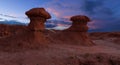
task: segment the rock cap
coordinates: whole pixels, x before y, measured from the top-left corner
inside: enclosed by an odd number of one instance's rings
[[[83,15],[75,15],[77,16],[73,16],[69,19],[72,21],[79,21],[90,22],[90,20],[87,16]]]
[[[50,19],[51,17],[51,15],[43,8],[33,8],[31,9],[25,13],[29,18],[32,17],[42,17],[46,19]]]

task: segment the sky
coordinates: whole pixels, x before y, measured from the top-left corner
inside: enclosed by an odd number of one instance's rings
[[[61,20],[68,21],[71,16],[78,15],[84,15],[88,16],[91,20],[91,22],[87,25],[89,26],[91,30],[95,30],[95,29],[99,30],[114,31],[120,31],[120,0],[0,0],[0,21],[7,20],[14,20],[24,23],[28,23],[29,21],[29,20],[25,14],[25,12],[32,8],[40,7],[44,7],[51,15],[52,16],[51,20]],[[64,24],[63,26],[61,22],[61,25],[59,23],[59,26],[61,26],[64,28]]]

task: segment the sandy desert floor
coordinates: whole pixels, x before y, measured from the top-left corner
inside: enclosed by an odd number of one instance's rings
[[[68,44],[49,44],[45,47],[33,49],[24,50],[20,51],[17,52],[17,51],[0,51],[0,65],[120,65],[120,32],[106,32],[102,33],[99,32],[95,33],[90,33],[90,37],[95,44],[95,46],[83,46]],[[5,25],[1,25],[0,34],[0,39],[1,39],[7,36],[15,34],[18,34],[25,29],[27,28],[23,26],[12,26],[10,27]],[[2,50],[2,48],[0,49],[1,50]],[[0,43],[1,45],[1,41]]]
[[[95,63],[93,62],[89,63],[88,61],[88,64],[86,62],[83,64],[80,64],[80,62],[81,60],[81,63],[84,62],[85,58],[89,59],[89,61],[96,61],[94,58],[94,56],[98,57],[99,58],[100,56],[101,61],[104,61],[102,65],[111,65],[113,64],[109,64],[106,62],[110,59],[107,59],[107,56],[110,56],[110,58],[114,57],[119,60],[118,60],[114,62],[118,62],[120,61],[120,45],[118,45],[114,43],[104,40],[93,40],[96,44],[96,46],[87,47],[72,45],[60,44],[56,44],[48,45],[48,47],[42,49],[30,50],[18,52],[0,52],[0,65],[91,65],[97,65],[92,63]],[[79,57],[83,57],[82,59]],[[117,65],[119,64],[115,64],[113,65]],[[98,65],[100,65],[99,63]]]

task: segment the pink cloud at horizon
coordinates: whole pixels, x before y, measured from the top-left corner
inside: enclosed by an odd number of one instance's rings
[[[88,23],[89,30],[90,29],[98,29],[102,27],[97,25],[99,24],[100,25],[102,24],[100,22],[102,21],[96,20],[92,20],[92,21]]]

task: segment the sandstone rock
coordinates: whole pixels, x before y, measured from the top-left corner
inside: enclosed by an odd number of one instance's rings
[[[26,12],[26,14],[30,19],[30,25],[29,23],[28,28],[20,33],[18,33],[14,35],[4,38],[3,37],[0,41],[2,43],[1,45],[6,48],[7,48],[8,51],[10,47],[11,48],[20,48],[18,49],[25,48],[35,48],[44,47],[44,45],[46,46],[53,43],[62,44],[60,43],[65,44],[75,44],[87,46],[94,45],[94,44],[90,39],[88,36],[87,32],[88,28],[87,26],[87,22],[91,20],[85,16],[73,16],[71,19],[72,22],[73,20],[73,23],[71,27],[65,30],[57,32],[60,34],[54,33],[56,34],[53,34],[49,31],[46,30],[44,26],[45,21],[51,17],[48,12],[45,11],[44,8],[34,8]]]
[[[29,19],[30,17],[30,22],[28,26],[29,29],[32,30],[36,31],[40,31],[44,30],[45,26],[44,23],[47,21],[45,20],[51,18],[50,14],[43,8],[34,8],[32,9],[31,9],[25,13],[28,17]]]
[[[88,30],[87,22],[90,22],[90,19],[86,16],[79,15],[71,17],[70,21],[71,19],[72,23],[72,26],[68,29],[70,30],[73,31],[71,30],[83,32],[87,32]]]
[[[56,36],[56,38],[57,36],[59,40],[57,41],[61,40],[64,42],[59,41],[62,43],[71,44],[76,44],[80,45],[89,46],[94,45],[94,44],[89,37],[87,32],[88,30],[87,22],[91,21],[90,20],[87,16],[78,15],[76,16],[71,17],[71,19],[70,19],[72,22],[72,26],[71,27],[67,29],[62,31],[61,33]]]
[[[50,41],[47,37],[44,32],[46,31],[45,28],[44,24],[46,20],[47,19],[51,18],[50,14],[47,12],[46,12],[44,8],[34,8],[26,12],[26,14],[28,17],[29,19],[30,17],[30,22],[28,26],[27,27],[25,26],[26,29],[22,31],[22,29],[20,32],[20,29],[17,33],[16,30],[13,30],[14,33],[12,34],[15,34],[8,37],[8,31],[7,33],[4,29],[5,33],[3,33],[7,35],[7,37],[3,38],[0,39],[0,44],[1,42],[2,48],[4,48],[6,50],[11,50],[13,47],[13,49],[18,51],[24,49],[24,48],[26,49],[35,48],[46,47],[49,42],[50,44]],[[9,26],[8,29],[9,31]]]
[[[45,44],[45,43],[49,42],[48,38],[47,40],[45,34],[44,35],[45,28],[45,24],[43,24],[47,21],[45,20],[51,18],[50,14],[43,8],[34,8],[32,9],[31,9],[25,13],[28,17],[29,19],[30,17],[30,22],[28,26],[28,27],[31,31],[29,33],[30,38],[28,38],[38,42],[39,43]]]
[[[81,15],[77,15],[70,18],[72,19],[69,20],[74,21],[81,21],[82,22],[83,20],[83,23],[88,22],[90,22],[90,20],[87,16]]]

